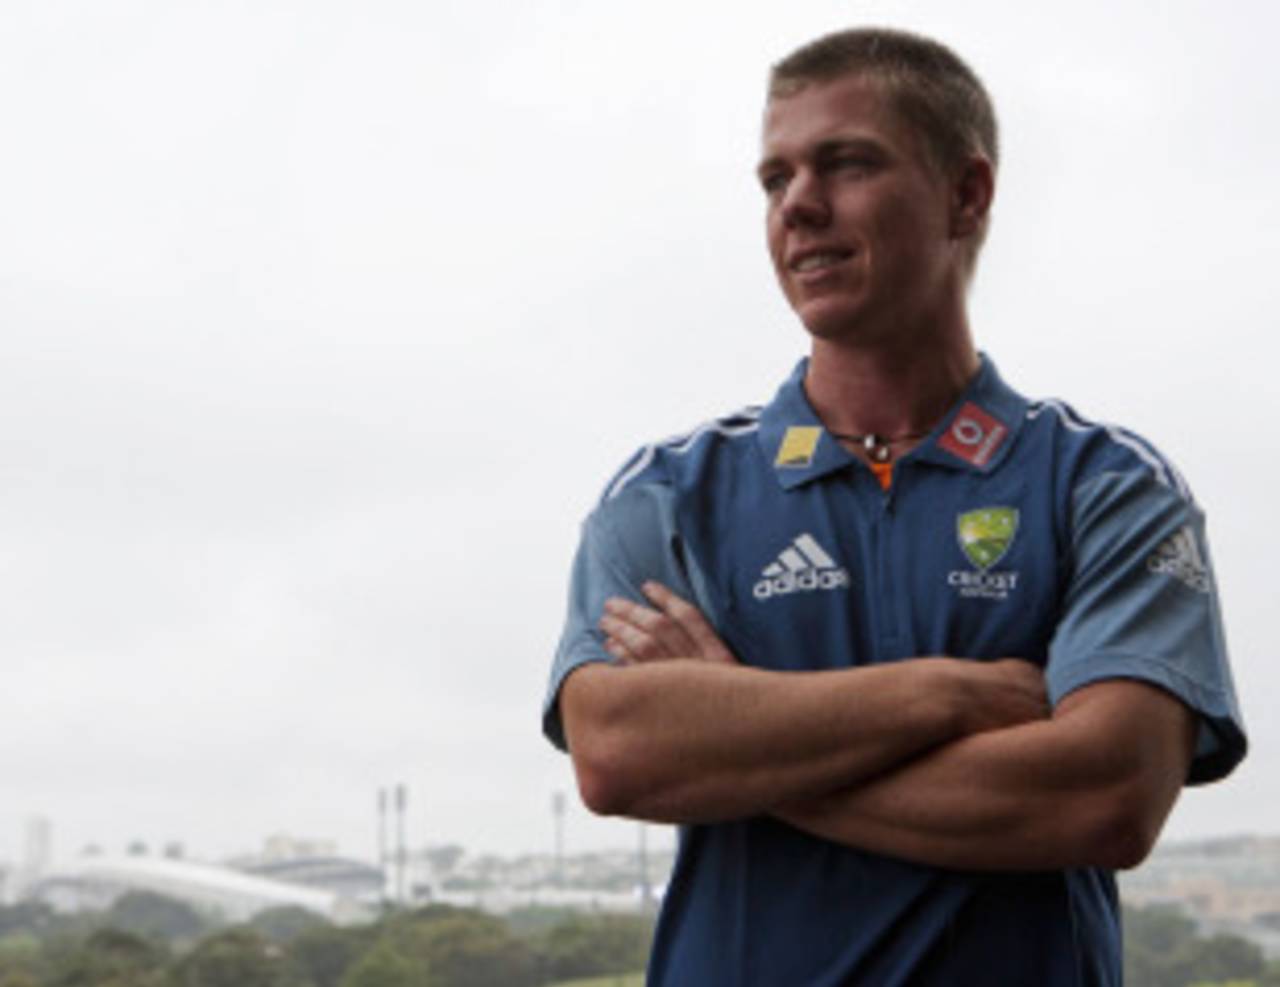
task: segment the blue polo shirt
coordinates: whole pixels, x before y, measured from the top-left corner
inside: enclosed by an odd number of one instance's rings
[[[1180,475],[1148,443],[1126,431],[1086,421],[1058,400],[1030,402],[1009,388],[986,357],[976,378],[934,432],[896,464],[890,490],[825,431],[805,396],[803,361],[765,409],[749,409],[640,451],[610,483],[600,504],[587,520],[573,570],[568,614],[544,709],[544,732],[564,747],[556,697],[567,674],[586,662],[610,661],[596,625],[607,596],[643,598],[639,586],[658,579],[699,606],[743,664],[797,671],[895,662],[935,653],[980,660],[1018,655],[1043,667],[1053,703],[1088,683],[1119,677],[1148,681],[1170,692],[1200,715],[1200,728],[1189,783],[1220,779],[1244,757],[1246,742],[1229,670],[1203,520]],[[959,987],[994,984],[1045,987],[1118,987],[1121,983],[1119,912],[1113,875],[1097,869],[1005,874],[946,871],[836,845],[764,816],[681,828],[679,851],[657,930],[648,983],[662,987]]]

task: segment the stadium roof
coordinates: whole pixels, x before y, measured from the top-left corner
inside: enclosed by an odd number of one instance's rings
[[[55,889],[81,891],[87,896],[122,893],[132,890],[148,891],[181,900],[201,910],[219,912],[230,921],[244,921],[263,909],[286,906],[302,907],[337,921],[349,917],[354,903],[332,892],[246,874],[217,865],[165,858],[135,856],[119,857],[84,857],[68,865],[59,867],[45,874],[33,890],[37,897],[53,896]]]

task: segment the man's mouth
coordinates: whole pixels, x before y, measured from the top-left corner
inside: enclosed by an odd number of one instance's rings
[[[836,249],[829,249],[802,253],[792,260],[790,267],[793,272],[800,273],[809,273],[833,266],[847,259],[852,255],[852,251]]]

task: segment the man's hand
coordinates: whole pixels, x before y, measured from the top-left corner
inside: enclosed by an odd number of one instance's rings
[[[920,684],[951,709],[951,742],[814,799],[765,807],[791,825],[833,841],[939,866],[999,870],[1083,865],[1132,866],[1147,852],[1180,786],[1194,739],[1193,718],[1169,695],[1135,682],[1108,682],[1078,691],[1062,703],[1058,717],[1051,719],[1041,670],[1016,657],[989,661],[924,656],[898,665],[873,666],[878,673],[915,670],[926,673]],[[658,665],[673,658],[731,665],[737,662],[698,609],[658,583],[648,583],[642,588],[652,607],[619,598],[608,600],[601,623],[610,653],[628,666]]]
[[[652,582],[643,588],[650,605],[611,598],[600,622],[616,664],[588,663],[568,675],[560,693],[566,733],[584,801],[594,812],[669,822],[700,823],[757,815],[854,788],[932,749],[970,733],[1043,719],[1046,705],[1038,670],[1019,660],[983,662],[941,657],[814,671],[767,670],[739,663],[697,608]]]
[[[658,582],[648,581],[641,588],[654,609],[616,596],[606,601],[600,627],[606,635],[605,648],[616,658],[625,664],[679,658],[690,658],[726,664],[738,664],[737,659],[716,633],[700,610]]]
[[[781,807],[776,814],[794,826],[832,841],[936,866],[980,870],[1033,870],[1086,866],[1124,868],[1136,866],[1149,853],[1184,781],[1195,745],[1197,718],[1178,698],[1148,683],[1119,679],[1088,685],[1065,697],[1050,720],[976,734],[945,745],[865,783],[832,796]]]
[[[624,665],[675,659],[696,659],[726,664],[738,664],[737,659],[716,633],[699,609],[661,584],[650,580],[641,587],[652,608],[617,596],[606,601],[600,625],[606,636],[605,648]],[[1050,714],[1042,671],[1030,662],[1014,658],[987,661],[947,658],[923,658],[915,660],[933,662],[944,676],[946,692],[952,696],[959,736],[1045,719]]]

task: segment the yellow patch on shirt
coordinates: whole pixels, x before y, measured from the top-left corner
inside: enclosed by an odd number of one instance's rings
[[[784,435],[775,460],[775,466],[782,468],[803,468],[811,465],[822,430],[819,426],[793,426],[788,428]]]

